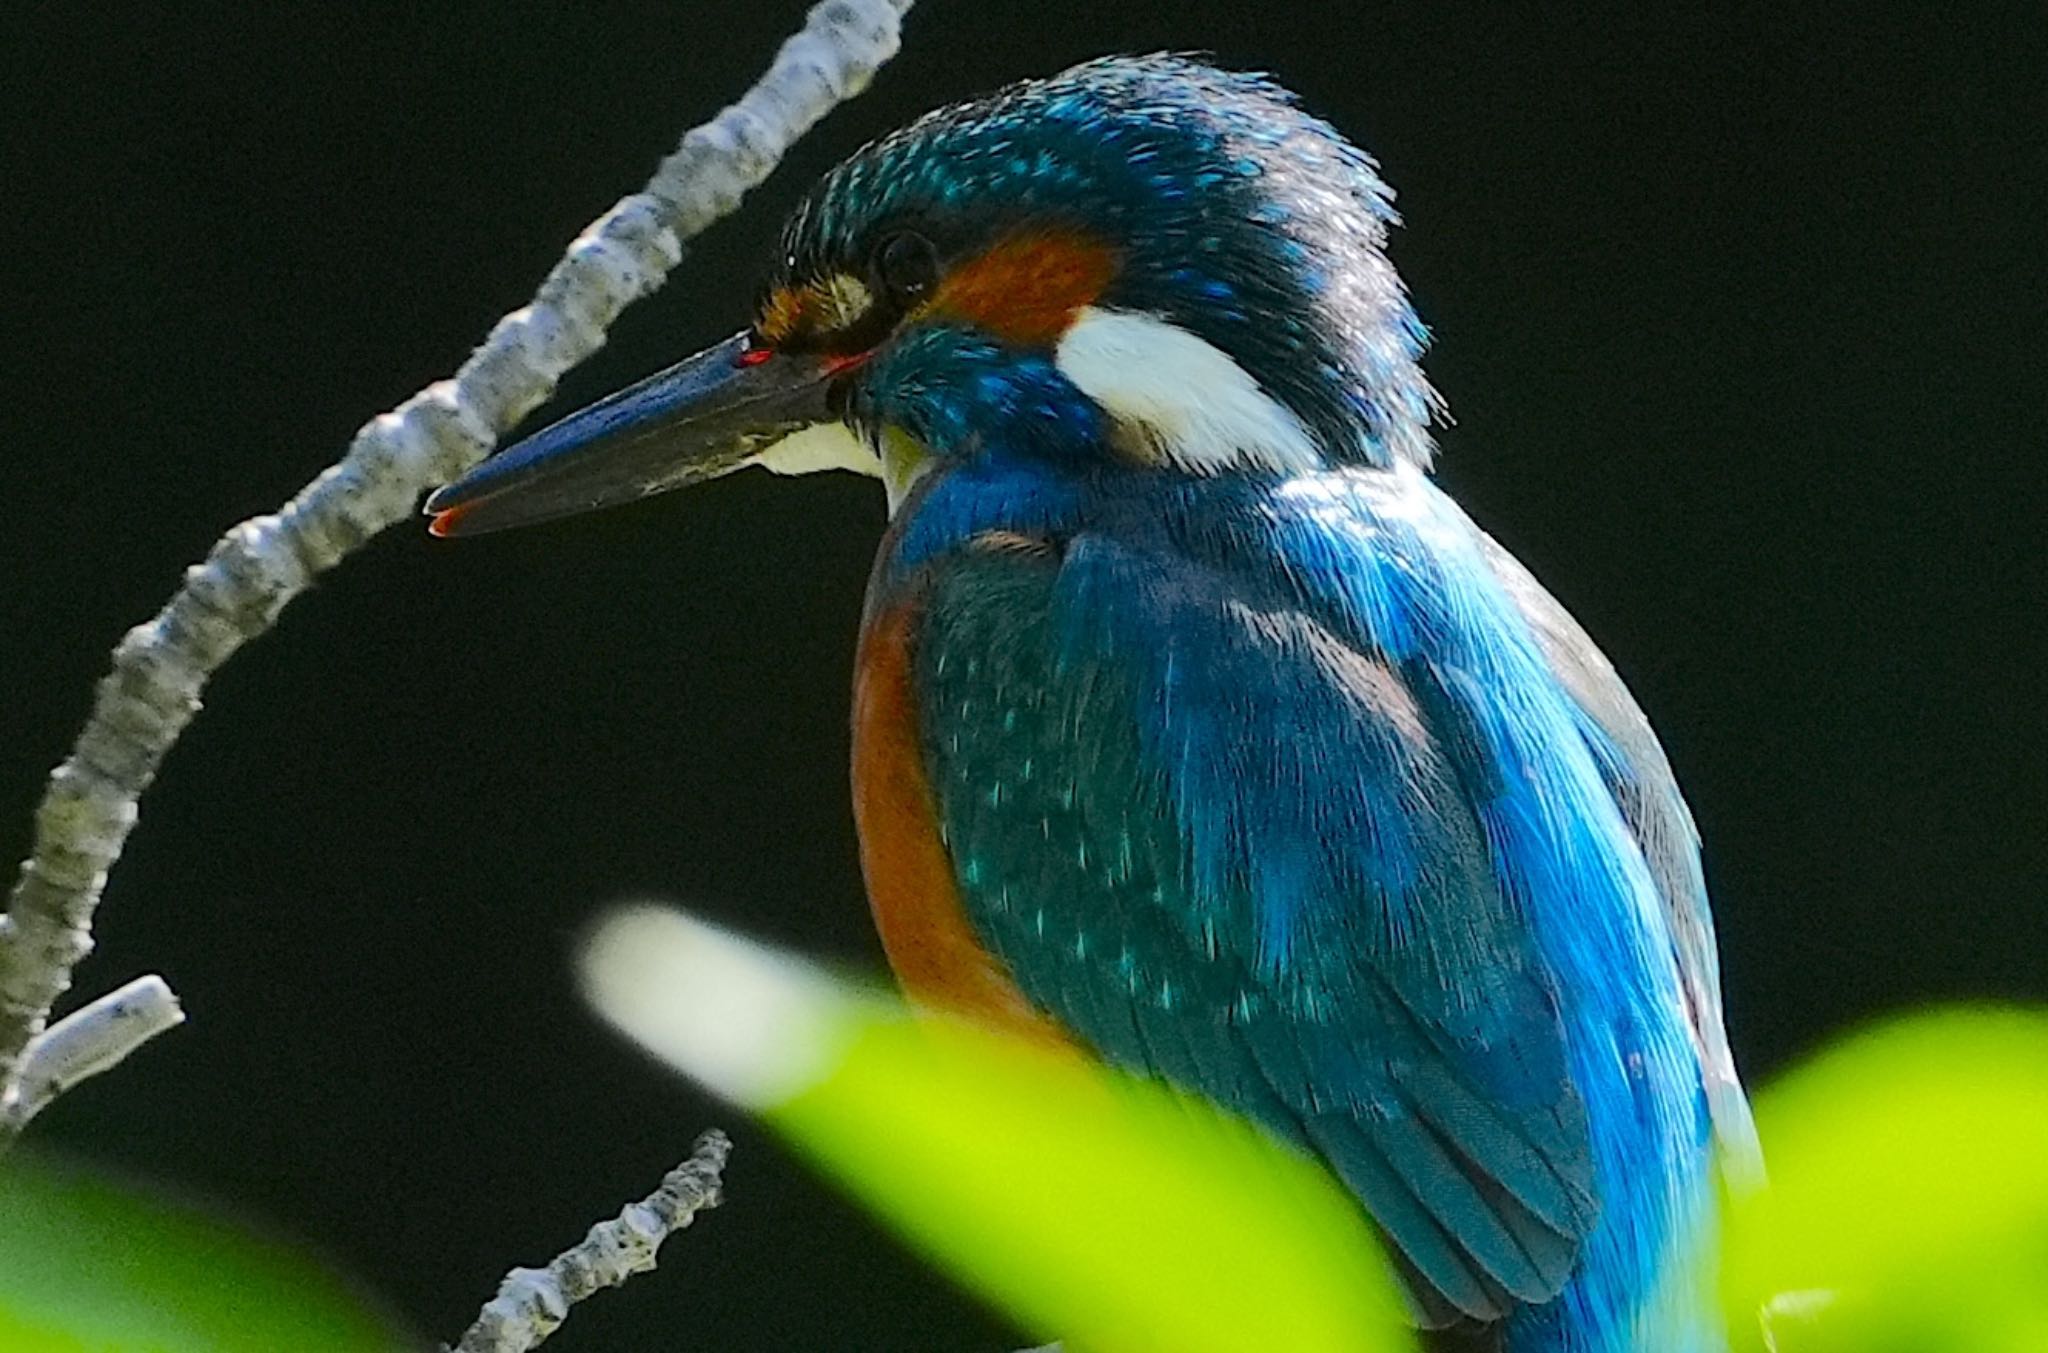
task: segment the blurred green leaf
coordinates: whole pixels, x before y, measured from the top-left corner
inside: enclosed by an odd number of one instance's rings
[[[1769,1087],[1756,1102],[1772,1187],[1732,1209],[1723,1274],[1725,1308],[1739,1349],[1767,1348],[1757,1312],[1766,1311],[1777,1353],[2039,1353],[2048,1347],[2048,1015],[2020,1010],[1959,1009],[1905,1017],[1841,1041]]]
[[[300,1253],[193,1208],[111,1184],[79,1166],[31,1157],[17,1150],[0,1167],[0,1348],[9,1353],[384,1353],[419,1346],[340,1279]]]
[[[946,1267],[1033,1326],[1092,1353],[1227,1353],[1252,1348],[1324,1353],[1413,1348],[1376,1243],[1356,1203],[1322,1170],[1219,1112],[1055,1049],[908,1012],[801,962],[675,912],[627,908],[601,928],[584,960],[594,1001],[622,1028],[680,1070],[762,1116]],[[1764,1091],[1756,1108],[1773,1186],[1730,1199],[1719,1274],[1733,1349],[1748,1353],[2044,1353],[2048,1348],[2048,1014],[2018,1010],[1964,1009],[1909,1016],[1840,1042]],[[1673,1282],[1706,1282],[1706,1270],[1682,1265]]]
[[[1412,1348],[1379,1250],[1357,1207],[1324,1171],[1207,1106],[1061,1053],[949,1022],[870,1012],[835,1069],[766,1118],[945,1265],[1039,1330],[1064,1336],[1068,1348],[1120,1353],[1233,1353],[1268,1347],[1298,1353],[1359,1353]]]
[[[1396,1353],[1414,1347],[1387,1267],[1361,1209],[1323,1169],[1210,1106],[1109,1070],[1070,1051],[907,1010],[901,1003],[831,977],[813,966],[673,911],[635,906],[619,912],[596,933],[584,960],[592,997],[609,1018],[681,1071],[758,1113],[935,1260],[1035,1329],[1088,1353]]]

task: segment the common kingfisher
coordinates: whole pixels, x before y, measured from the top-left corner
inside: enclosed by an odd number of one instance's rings
[[[533,435],[429,499],[437,535],[489,531],[631,500],[755,465],[787,474],[845,468],[880,479],[891,511],[868,587],[854,694],[853,800],[872,911],[893,968],[913,998],[1070,1045],[1234,1109],[1327,1164],[1373,1218],[1431,1347],[1509,1353],[1698,1353],[1726,1346],[1695,1275],[1712,1248],[1720,1180],[1757,1168],[1754,1131],[1723,1028],[1717,961],[1694,826],[1660,745],[1615,671],[1571,616],[1429,478],[1439,401],[1418,365],[1426,335],[1383,248],[1396,215],[1375,163],[1273,81],[1173,56],[1107,58],[935,112],[862,149],[819,181],[790,217],[749,329]]]

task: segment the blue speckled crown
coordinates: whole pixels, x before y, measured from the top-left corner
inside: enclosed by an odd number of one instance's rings
[[[1098,304],[1161,315],[1225,351],[1300,417],[1332,462],[1427,463],[1433,448],[1427,425],[1438,403],[1417,362],[1427,338],[1382,247],[1396,213],[1372,160],[1264,77],[1226,72],[1180,56],[1106,58],[935,112],[864,148],[823,178],[785,226],[779,283],[864,267],[871,243],[892,229],[915,228],[956,259],[1011,229],[1050,222],[1092,233],[1119,250],[1121,270]]]

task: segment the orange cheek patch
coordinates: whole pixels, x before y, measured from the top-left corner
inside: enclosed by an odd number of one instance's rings
[[[927,308],[929,313],[939,317],[959,319],[1009,341],[1022,344],[1052,344],[1065,332],[1077,311],[1100,297],[1117,272],[1115,253],[1104,243],[1073,231],[1032,232],[1000,242],[980,256],[961,263],[946,276]]]

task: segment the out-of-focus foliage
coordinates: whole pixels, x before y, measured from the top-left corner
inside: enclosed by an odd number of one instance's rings
[[[1045,1048],[942,1022],[918,1020],[789,958],[675,914],[640,910],[613,927],[620,941],[591,988],[601,1008],[659,1055],[758,1112],[944,1264],[1025,1320],[1094,1353],[1282,1348],[1294,1351],[1409,1347],[1371,1237],[1351,1199],[1317,1168],[1225,1117]],[[2048,1350],[2048,1014],[1965,1009],[1911,1015],[1842,1042],[1766,1090],[1756,1105],[1773,1188],[1731,1200],[1720,1273],[1732,1347],[1746,1353],[2038,1353]],[[730,1054],[735,1027],[759,1042],[737,1063]]]
[[[1086,1353],[1234,1353],[1261,1348],[1300,1353],[1393,1353],[1413,1346],[1370,1226],[1347,1193],[1320,1168],[1217,1109],[1113,1072],[1067,1048],[909,1012],[900,1001],[836,979],[808,963],[665,908],[623,907],[595,934],[583,961],[589,992],[601,1011],[657,1056],[768,1121],[935,1260],[1032,1328]]]
[[[12,1353],[382,1353],[419,1347],[354,1290],[301,1254],[191,1208],[118,1187],[74,1167],[15,1152],[0,1167],[0,1348]]]
[[[1414,1347],[1371,1231],[1351,1198],[1320,1169],[1233,1118],[1054,1048],[904,1011],[902,1005],[671,912],[654,922],[644,909],[615,969],[592,980],[599,1005],[650,1048],[753,1110],[957,1276],[1075,1353],[1406,1353]],[[1844,1040],[1770,1086],[1756,1102],[1772,1187],[1732,1201],[1719,1274],[1735,1353],[2040,1353],[2048,1348],[2048,1013],[1968,1008],[1908,1016]],[[233,1353],[239,1350],[358,1353],[419,1347],[333,1276],[298,1254],[195,1211],[116,1188],[74,1170],[17,1156],[0,1166],[0,1349],[8,1353]]]
[[[2048,1015],[2018,1010],[1960,1009],[1902,1017],[1840,1042],[1773,1084],[1758,1097],[1757,1112],[1771,1176],[1771,1189],[1734,1207],[1724,1263],[1725,1306],[1737,1350],[1768,1348],[1758,1312],[1765,1309],[1777,1353],[2040,1353],[2048,1348]]]
[[[940,1262],[1037,1329],[1063,1336],[1069,1349],[1122,1353],[1237,1353],[1283,1348],[1293,1353],[1392,1353],[1413,1347],[1374,1240],[1354,1203],[1324,1172],[1241,1123],[1150,1084],[1134,1082],[1074,1057],[949,1023],[874,1013],[870,1006],[841,1063],[767,1118]]]

